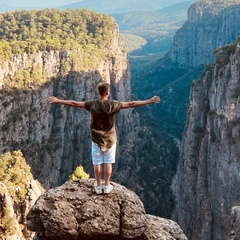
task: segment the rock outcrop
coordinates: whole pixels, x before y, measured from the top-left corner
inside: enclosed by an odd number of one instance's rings
[[[177,224],[170,220],[163,219],[146,214],[142,202],[135,193],[116,183],[111,183],[115,187],[110,194],[102,194],[98,195],[93,192],[94,179],[82,180],[70,181],[60,186],[45,192],[37,201],[28,214],[27,219],[27,228],[37,233],[35,239],[44,240],[52,240],[59,239],[63,240],[80,239],[139,239],[137,240],[172,239],[185,240],[187,239]]]
[[[200,240],[219,240],[226,239],[230,231],[230,219],[232,207],[239,206],[240,202],[239,194],[240,188],[239,168],[240,140],[240,77],[239,73],[240,65],[240,46],[239,42],[225,47],[216,52],[216,63],[212,66],[206,67],[200,79],[192,83],[190,100],[190,104],[188,109],[186,125],[181,145],[180,163],[178,173],[178,192],[177,196],[178,204],[177,208],[179,224],[189,239]]]
[[[26,227],[26,218],[27,214],[38,198],[43,192],[43,191],[39,186],[35,180],[29,178],[29,185],[27,189],[27,193],[24,200],[14,199],[8,191],[7,187],[2,183],[0,181],[0,203],[1,221],[0,219],[1,224],[0,231],[0,239],[5,240],[31,240],[33,237],[33,233],[29,231]],[[5,231],[3,234],[3,228]],[[16,189],[17,192],[17,186]]]
[[[229,236],[228,240],[236,240],[240,239],[240,207],[238,206],[232,208],[231,217],[231,229],[232,229],[229,235]]]

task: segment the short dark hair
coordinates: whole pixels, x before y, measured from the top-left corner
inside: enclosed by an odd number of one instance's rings
[[[97,87],[99,95],[102,96],[103,96],[107,94],[108,94],[110,85],[108,84],[110,83],[102,82],[104,83],[99,83]]]

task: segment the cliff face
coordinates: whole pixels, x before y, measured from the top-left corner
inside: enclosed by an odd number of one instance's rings
[[[47,102],[47,97],[53,95],[65,99],[86,100],[98,98],[96,88],[97,84],[103,80],[111,83],[111,94],[112,98],[127,101],[130,99],[130,79],[128,65],[125,50],[116,28],[115,38],[112,41],[108,54],[103,61],[99,62],[97,68],[71,74],[53,79],[53,77],[61,72],[61,62],[63,58],[68,62],[68,56],[67,52],[50,51],[51,52],[39,52],[35,54],[28,55],[25,53],[13,57],[11,61],[4,64],[1,70],[1,83],[6,75],[13,75],[18,70],[23,70],[27,64],[37,65],[52,79],[41,86],[32,90],[27,91],[13,90],[9,93],[5,91],[1,91],[1,96],[0,105],[2,105],[0,121],[1,128],[0,137],[0,151],[4,152],[18,149],[22,149],[25,157],[32,168],[34,176],[40,180],[43,184],[57,185],[66,180],[68,176],[79,164],[83,165],[86,171],[91,171],[90,136],[89,127],[90,119],[87,111],[56,105],[52,105]],[[124,131],[130,132],[135,118],[130,118],[131,110],[120,112],[117,125],[120,126],[120,137]]]
[[[217,48],[237,40],[240,33],[239,23],[240,21],[239,14],[240,0],[235,0],[231,1],[215,0],[211,1],[207,0],[201,0],[191,5],[188,11],[188,20],[175,34],[171,48],[165,56],[157,61],[157,63],[152,66],[150,71],[145,71],[135,76],[132,91],[140,95],[148,95],[153,92],[162,97],[161,105],[159,107],[161,113],[157,116],[155,120],[164,130],[180,140],[182,132],[184,127],[186,111],[189,100],[190,85],[193,80],[198,78],[205,65],[214,61],[213,51]]]
[[[240,30],[239,26],[240,18],[239,13],[240,9],[239,0],[227,1],[220,0],[205,1],[207,0],[202,0],[193,4],[188,10],[188,19],[184,25],[177,31],[174,37],[173,44],[167,56],[173,63],[178,65],[181,68],[191,68],[199,65],[206,64],[214,60],[212,53],[212,51],[219,47],[232,42],[235,41],[240,34]]]
[[[216,63],[212,66],[206,67],[201,78],[192,84],[190,102],[187,115],[187,121],[181,146],[180,162],[178,173],[178,205],[177,209],[178,213],[179,223],[183,230],[190,239],[201,240],[216,239],[220,240],[225,239],[230,230],[230,222],[231,208],[240,204],[239,190],[240,182],[239,176],[240,132],[240,78],[239,74],[240,64],[240,43],[223,48],[216,54]]]
[[[131,97],[129,67],[124,46],[118,34],[117,25],[114,36],[104,58],[98,62],[96,67],[76,72],[72,71],[63,76],[61,70],[62,62],[69,62],[69,52],[48,51],[34,54],[23,54],[13,56],[12,60],[2,65],[1,85],[5,76],[14,76],[15,71],[27,68],[31,65],[37,65],[50,79],[37,88],[22,91],[13,89],[9,92],[3,89],[0,94],[1,113],[0,118],[0,152],[6,152],[21,149],[28,163],[31,167],[33,175],[46,187],[53,187],[64,183],[77,166],[81,164],[86,172],[93,176],[91,157],[90,120],[89,113],[84,110],[47,103],[47,97],[53,95],[63,99],[72,99],[82,101],[98,98],[96,87],[99,82],[104,80],[110,83],[111,89],[111,98],[123,101],[129,101]],[[151,133],[148,127],[141,125],[139,115],[135,110],[130,109],[121,111],[117,116],[116,123],[119,140],[116,159],[114,166],[112,179],[137,192],[143,201],[147,205],[146,209],[159,214],[162,203],[159,194],[160,188],[155,186],[162,179],[154,176],[161,176],[158,170],[163,171],[163,162],[168,165],[170,146],[163,149],[161,145],[153,141]],[[166,214],[170,215],[170,210],[162,207]],[[149,158],[149,149],[155,150]],[[151,172],[144,169],[145,165],[150,168]],[[149,178],[153,170],[154,177]],[[137,152],[144,150],[144,155]],[[173,195],[171,191],[171,200],[173,203]],[[160,150],[163,154],[157,154]]]

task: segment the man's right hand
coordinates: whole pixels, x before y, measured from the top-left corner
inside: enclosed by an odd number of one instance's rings
[[[59,99],[53,96],[49,96],[51,97],[48,97],[47,101],[48,99],[48,102],[52,103],[56,103],[59,102]]]

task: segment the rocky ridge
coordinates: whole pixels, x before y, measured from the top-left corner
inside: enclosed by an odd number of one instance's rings
[[[27,219],[27,225],[30,230],[37,233],[34,239],[43,240],[52,240],[59,239],[63,240],[80,239],[106,239],[104,240],[117,239],[160,240],[169,239],[188,240],[179,227],[175,222],[146,214],[142,203],[138,196],[133,192],[118,184],[112,182],[114,188],[110,194],[103,194],[97,195],[93,191],[94,179],[83,180],[70,181],[60,186],[45,192],[37,201],[28,214]]]
[[[231,229],[230,225],[231,209],[240,204],[239,192],[240,190],[239,174],[240,124],[240,93],[239,95],[240,83],[239,73],[240,65],[240,43],[238,42],[220,49],[216,54],[216,64],[206,67],[200,79],[192,83],[190,101],[187,116],[187,120],[181,146],[180,161],[177,180],[178,184],[177,198],[178,202],[177,208],[179,224],[189,239],[204,240],[219,240],[226,239]]]

